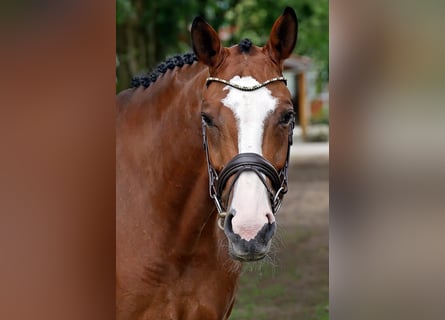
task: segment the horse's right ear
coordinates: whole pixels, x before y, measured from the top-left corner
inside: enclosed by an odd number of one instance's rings
[[[196,17],[193,21],[191,29],[191,34],[193,49],[199,61],[200,61],[212,68],[216,68],[220,64],[223,59],[224,51],[221,42],[217,33],[204,19],[200,17]]]

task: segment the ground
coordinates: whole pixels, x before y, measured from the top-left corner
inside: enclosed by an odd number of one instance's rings
[[[329,260],[328,256],[329,234],[328,219],[329,199],[329,183],[328,158],[327,154],[319,155],[294,156],[299,151],[294,149],[289,174],[289,190],[282,207],[277,217],[278,225],[278,230],[275,236],[272,253],[265,261],[246,264],[240,280],[236,303],[230,320],[258,320],[263,319],[286,320],[325,320],[329,319],[328,310],[328,278]]]

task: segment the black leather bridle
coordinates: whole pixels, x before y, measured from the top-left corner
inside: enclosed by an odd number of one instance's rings
[[[207,124],[204,118],[202,120],[202,128],[203,146],[205,151],[209,177],[209,192],[210,196],[214,201],[219,215],[218,224],[223,230],[223,222],[226,215],[226,209],[222,203],[221,197],[229,179],[233,176],[235,176],[229,188],[228,193],[230,196],[235,183],[241,174],[246,171],[250,171],[255,172],[265,186],[270,200],[272,210],[274,215],[279,211],[283,197],[287,192],[288,169],[290,149],[293,142],[293,137],[294,119],[292,118],[289,124],[288,141],[286,160],[282,169],[278,172],[270,162],[260,155],[255,153],[241,153],[232,158],[222,170],[219,174],[210,162],[206,130]],[[207,79],[207,87],[211,81],[220,82],[243,91],[253,91],[275,81],[287,81],[284,77],[273,78],[261,84],[251,87],[240,86],[218,78],[211,77]],[[270,180],[270,185],[267,183],[266,178]]]

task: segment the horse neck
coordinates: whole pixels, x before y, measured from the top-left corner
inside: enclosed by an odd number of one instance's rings
[[[139,183],[143,192],[130,206],[135,210],[127,211],[125,224],[141,225],[150,231],[150,241],[156,238],[156,249],[172,255],[185,256],[207,249],[216,254],[217,238],[216,213],[208,194],[208,177],[204,152],[202,146],[200,106],[201,102],[201,91],[208,71],[198,64],[173,70],[166,73],[146,90],[137,89],[133,98],[137,103],[127,105],[127,115],[126,124],[121,126],[129,136],[127,141],[123,142],[131,154],[125,174],[130,174],[128,184]]]

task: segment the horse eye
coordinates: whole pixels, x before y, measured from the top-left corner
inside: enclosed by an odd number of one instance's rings
[[[294,120],[294,112],[288,112],[284,114],[280,120],[280,124],[282,124],[286,125],[290,123],[290,122]]]
[[[205,113],[201,113],[201,116],[206,125],[210,126],[214,126],[214,122],[213,121],[209,115]]]

